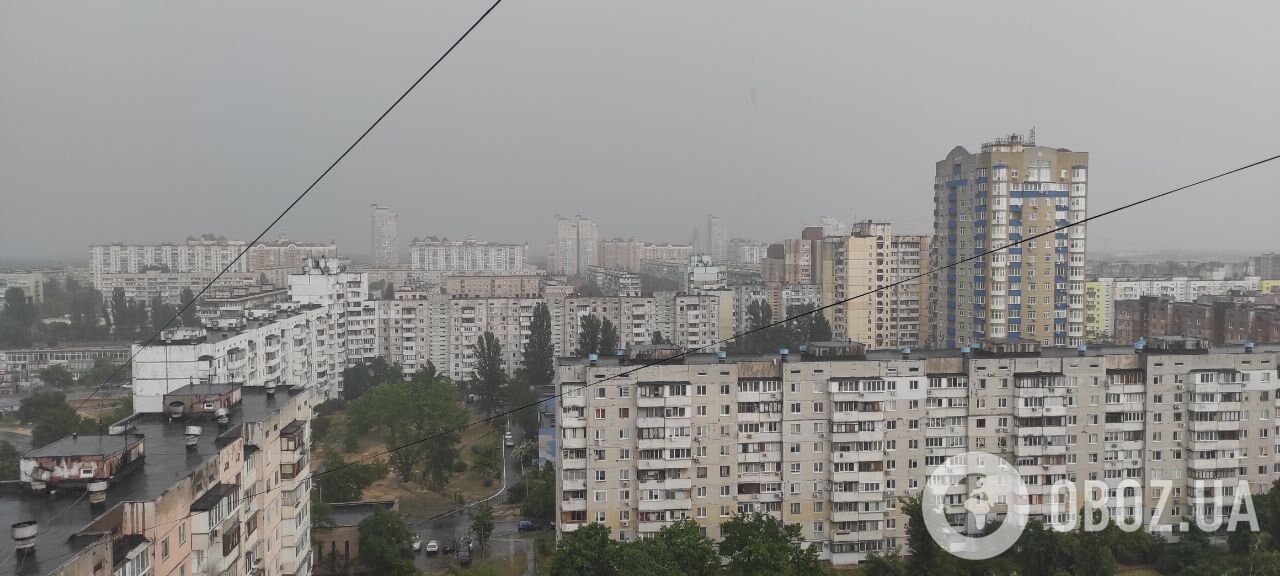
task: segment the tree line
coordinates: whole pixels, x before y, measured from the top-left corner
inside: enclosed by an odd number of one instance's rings
[[[813,312],[817,307],[810,305],[793,305],[787,308],[786,319],[775,319],[770,304],[762,300],[754,300],[745,308],[748,319],[748,332],[741,336],[730,341],[727,348],[730,353],[755,354],[773,354],[784,348],[795,349],[798,345],[809,342],[823,342],[832,340],[833,334],[830,324],[822,312]]]
[[[738,515],[721,524],[722,539],[717,543],[706,537],[696,521],[685,519],[664,527],[653,537],[626,541],[610,540],[610,529],[598,523],[588,524],[562,536],[551,565],[550,576],[712,576],[721,574],[736,576],[822,576],[832,574],[829,566],[819,560],[819,546],[804,546],[799,526],[785,524],[773,516],[756,512]]]
[[[0,312],[0,348],[23,348],[35,345],[54,345],[69,341],[92,341],[112,338],[130,340],[148,336],[158,331],[178,313],[180,307],[166,303],[157,296],[148,301],[129,299],[122,288],[113,289],[109,303],[97,289],[81,285],[76,279],[67,279],[64,283],[55,279],[44,283],[41,302],[37,305],[34,297],[18,287],[9,287],[4,294],[5,309]],[[198,326],[195,304],[183,311],[180,320],[181,325]],[[189,287],[180,292],[180,303],[185,306],[196,298]]]

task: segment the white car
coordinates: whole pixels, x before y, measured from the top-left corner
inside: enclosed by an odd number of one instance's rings
[[[414,552],[419,552],[422,548],[422,544],[420,535],[414,534],[411,539],[411,547]]]
[[[505,447],[514,447],[515,445],[513,436],[511,432],[506,432],[504,437]]]
[[[437,540],[431,540],[426,544],[425,551],[429,554],[433,554],[439,551],[440,545]]]

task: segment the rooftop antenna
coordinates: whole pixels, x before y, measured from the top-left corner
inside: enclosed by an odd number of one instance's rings
[[[1027,141],[1027,146],[1035,146],[1036,135],[1036,131],[1034,125],[1030,130],[1028,134]]]

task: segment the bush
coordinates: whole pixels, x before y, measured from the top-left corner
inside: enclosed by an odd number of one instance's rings
[[[491,487],[493,484],[493,479],[489,478],[485,478],[482,482],[483,487]]]
[[[469,468],[466,462],[460,459],[457,460],[455,460],[452,466],[452,471],[456,473],[460,473],[464,472]]]
[[[507,491],[508,495],[507,502],[509,504],[519,504],[525,499],[526,485],[526,481],[523,480],[509,487]]]
[[[319,416],[327,416],[346,408],[346,401],[340,398],[326,400],[315,407],[316,413]]]

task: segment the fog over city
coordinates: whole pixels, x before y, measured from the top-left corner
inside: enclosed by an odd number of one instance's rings
[[[582,213],[599,223],[600,235],[686,243],[710,212],[727,221],[731,235],[766,241],[796,236],[801,226],[822,216],[887,219],[901,232],[932,232],[933,165],[959,144],[975,152],[984,140],[1035,127],[1039,144],[1090,152],[1091,214],[1266,157],[1280,150],[1275,102],[1279,101],[1277,4],[1226,4],[1209,10],[1190,2],[1069,3],[629,2],[505,3],[274,231],[313,241],[335,240],[342,254],[364,256],[369,250],[368,205],[376,202],[400,213],[400,242],[427,235],[527,242],[538,255],[552,233],[553,215]],[[0,258],[84,259],[90,243],[178,241],[200,231],[251,240],[486,8],[488,3],[448,0],[432,2],[4,3],[0,12],[0,179]],[[1090,252],[1169,249],[1274,249],[1277,166],[1268,166],[1091,224]]]

